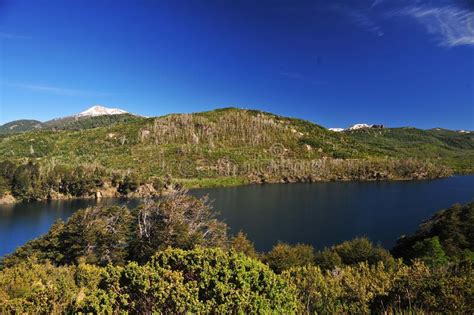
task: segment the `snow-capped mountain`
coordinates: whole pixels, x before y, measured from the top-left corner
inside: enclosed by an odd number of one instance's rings
[[[374,128],[380,125],[371,125],[363,123],[359,124],[356,124],[350,127],[345,129],[343,128],[328,128],[328,130],[335,132],[341,132],[349,130],[355,130],[369,128]]]
[[[96,105],[74,116],[77,117],[85,117],[90,116],[88,117],[107,115],[115,115],[124,114],[128,113],[128,112],[121,109],[111,108],[103,107],[105,106]]]
[[[348,128],[348,130],[355,130],[367,128],[372,128],[373,125],[369,125],[364,123],[360,124],[356,124]]]

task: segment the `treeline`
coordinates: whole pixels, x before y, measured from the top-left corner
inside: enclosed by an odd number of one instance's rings
[[[185,180],[198,181],[206,178],[218,182],[222,177],[238,183],[280,183],[350,180],[385,180],[437,178],[451,175],[451,169],[431,162],[411,159],[402,160],[392,159],[372,159],[368,160],[352,159],[333,159],[327,158],[311,160],[301,160],[284,156],[273,159],[251,160],[233,160],[225,158],[204,159],[197,157],[189,160],[182,156],[169,163],[162,161],[163,169],[157,169],[156,173],[145,175],[132,170],[118,170],[107,168],[98,163],[71,165],[65,163],[57,164],[53,162],[42,163],[30,161],[18,164],[8,160],[0,161],[0,198],[5,194],[9,193],[18,200],[41,200],[96,196],[97,193],[106,194],[110,197],[117,196],[126,196],[139,190],[141,185],[149,187],[141,193],[141,197],[153,195],[171,184],[170,179],[175,177],[175,184]]]
[[[134,173],[121,171],[110,171],[103,167],[96,165],[80,165],[75,167],[64,165],[43,166],[39,164],[30,161],[26,163],[18,165],[8,160],[0,162],[0,197],[5,194],[9,193],[18,200],[28,201],[52,199],[59,199],[75,197],[97,197],[97,193],[104,194],[110,192],[109,197],[114,196],[127,196],[129,193],[137,191],[141,185],[147,184]],[[153,187],[152,192],[161,189],[166,183],[166,177],[162,180],[157,178],[152,178],[149,183]]]
[[[382,313],[419,312],[468,313],[474,308],[474,296],[472,242],[474,202],[463,206],[456,205],[432,218],[415,233],[416,241],[403,243],[404,247],[414,249],[408,256],[400,255],[401,241],[393,251],[395,257],[388,251],[364,238],[359,238],[318,251],[309,245],[280,243],[267,253],[259,253],[242,232],[228,238],[226,225],[217,220],[206,199],[196,199],[181,191],[146,203],[133,210],[116,206],[90,208],[78,211],[66,222],[58,221],[47,234],[22,246],[15,253],[2,258],[0,270],[0,313],[115,312],[148,313],[154,312],[171,313],[271,312],[284,313]],[[452,236],[444,235],[443,228],[432,228],[426,233],[426,224],[450,229]],[[430,243],[433,238],[440,240],[434,245]]]
[[[423,179],[438,178],[452,175],[452,170],[445,166],[437,164],[427,160],[409,159],[331,159],[327,158],[311,160],[299,160],[282,158],[273,160],[264,160],[244,169],[243,173],[252,183],[271,182],[306,182],[329,181],[349,181],[359,180],[361,181],[384,180]]]
[[[9,161],[4,161],[0,163],[0,192],[3,193],[10,191],[15,198],[22,200],[37,200],[46,199],[54,193],[59,193],[77,197],[84,196],[91,192],[96,188],[102,187],[104,183],[105,171],[100,168],[90,168],[83,167],[69,168],[62,166],[56,166],[50,170],[43,169],[38,163],[30,162],[18,165]]]

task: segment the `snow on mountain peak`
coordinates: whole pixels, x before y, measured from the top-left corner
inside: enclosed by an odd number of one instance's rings
[[[348,128],[348,130],[355,130],[367,128],[370,128],[374,125],[369,125],[367,124],[364,123],[360,124],[356,124]]]
[[[76,117],[96,116],[107,115],[112,115],[125,114],[129,112],[127,112],[123,110],[114,108],[108,108],[103,106],[97,105],[96,105],[76,115]]]
[[[371,125],[363,123],[359,123],[361,124],[356,124],[350,127],[345,129],[343,128],[328,128],[328,130],[335,132],[341,132],[349,130],[356,130],[370,128],[384,128],[384,126],[382,125]]]

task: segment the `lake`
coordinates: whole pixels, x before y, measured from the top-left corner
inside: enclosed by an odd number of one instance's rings
[[[219,211],[219,216],[229,225],[231,234],[243,230],[255,244],[258,250],[268,250],[279,241],[310,244],[319,249],[359,236],[366,236],[388,248],[392,247],[399,235],[413,232],[421,222],[438,210],[448,207],[454,203],[464,203],[474,200],[474,175],[424,181],[374,182],[331,182],[327,183],[255,185],[224,188],[202,189],[190,191],[195,196],[209,195],[215,210]],[[16,247],[46,232],[55,220],[60,218],[66,219],[78,209],[97,204],[126,204],[132,207],[138,204],[138,200],[105,199],[100,201],[90,200],[76,200],[24,203],[9,205],[0,205],[0,256],[14,251]]]

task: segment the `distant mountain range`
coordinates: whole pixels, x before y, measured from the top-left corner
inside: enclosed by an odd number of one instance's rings
[[[306,120],[284,117],[261,111],[229,108],[190,114],[176,114],[148,118],[124,113],[120,110],[95,107],[79,114],[42,123],[37,121],[16,121],[1,127],[9,132],[0,135],[0,204],[2,195],[24,200],[89,196],[151,195],[156,187],[167,187],[170,182],[190,188],[257,183],[275,183],[329,181],[419,179],[444,177],[454,173],[474,173],[474,134],[441,129],[422,130],[414,128],[392,128],[360,124],[343,132],[334,132]]]
[[[109,125],[110,124],[129,121],[142,116],[130,113],[124,110],[116,108],[110,108],[99,105],[94,105],[86,110],[74,115],[54,119],[44,122],[33,120],[24,119],[12,121],[0,126],[0,134],[7,134],[18,133],[37,130],[72,130],[92,128]],[[342,132],[373,128],[374,129],[384,129],[385,125],[358,123],[346,128],[328,128],[328,130],[335,132]],[[458,130],[459,133],[470,133],[473,131],[465,130]],[[441,130],[441,128],[433,128],[433,130]]]
[[[387,128],[383,125],[371,124],[362,123],[358,123],[360,124],[355,124],[350,127],[346,128],[328,128],[328,130],[336,132],[352,131],[356,130],[367,129],[382,129]],[[470,133],[473,131],[463,130],[457,130],[457,132],[462,133]],[[444,130],[441,128],[434,128],[431,130]]]
[[[130,121],[140,116],[131,114],[124,110],[120,109],[103,107],[105,106],[95,105],[84,111],[74,115],[54,119],[44,122],[33,120],[27,120],[25,119],[13,121],[0,126],[0,134],[10,134],[38,130],[73,130],[93,128],[109,125],[114,123]]]

